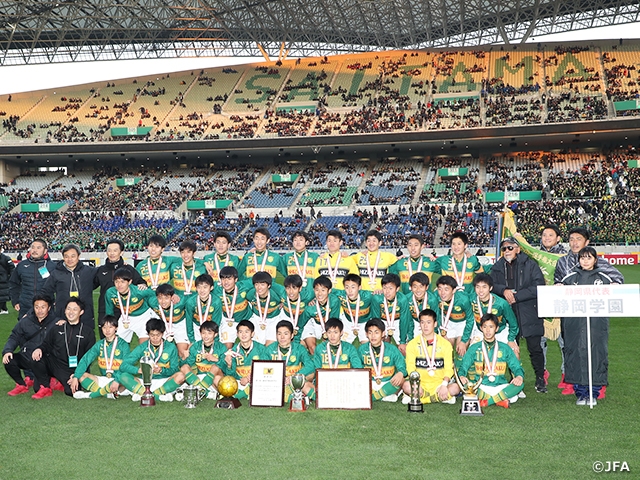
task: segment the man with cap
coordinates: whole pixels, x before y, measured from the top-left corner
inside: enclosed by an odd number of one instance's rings
[[[545,284],[544,277],[540,268],[536,262],[525,254],[521,253],[519,244],[515,238],[506,236],[500,244],[502,255],[496,262],[492,269],[490,274],[494,282],[494,292],[505,299],[511,306],[518,320],[519,336],[525,338],[532,366],[536,377],[535,388],[538,393],[546,393],[547,389],[544,378],[544,358],[541,343],[541,338],[544,334],[543,318],[539,318],[537,311],[537,286]]]

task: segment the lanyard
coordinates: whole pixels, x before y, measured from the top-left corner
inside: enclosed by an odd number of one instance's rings
[[[70,357],[69,344],[68,345],[67,330],[67,326],[68,322],[65,322],[64,327],[65,344],[68,357]],[[81,337],[82,330],[83,326],[81,322],[80,324],[80,328],[79,332],[77,336],[78,338],[75,356],[77,358],[79,352],[79,348]]]

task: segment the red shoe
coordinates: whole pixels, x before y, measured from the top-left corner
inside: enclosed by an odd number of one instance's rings
[[[568,384],[564,381],[565,377],[564,373],[563,373],[561,378],[561,382],[558,384],[558,388],[561,389],[565,389],[570,386],[573,386],[570,384]]]
[[[29,387],[24,385],[16,384],[15,388],[8,392],[7,395],[11,396],[15,396],[27,393],[29,392]]]
[[[567,385],[561,392],[562,395],[572,395],[575,393],[574,388],[574,386],[570,384],[565,384]]]
[[[53,395],[52,388],[42,387],[38,390],[38,392],[34,394],[31,398],[36,399],[41,399],[47,397],[49,397]]]
[[[484,399],[480,399],[482,400],[479,400],[480,407],[484,407],[483,408],[488,406],[488,400]]]
[[[599,392],[597,399],[604,399],[606,395],[606,392],[607,386],[602,386]]]
[[[509,408],[509,400],[507,399],[500,401],[495,404],[499,406],[500,406],[504,408]]]
[[[549,375],[550,377],[549,371],[545,369],[543,377],[545,382],[545,385],[548,385]]]
[[[28,388],[29,388],[33,387],[34,383],[34,381],[28,376],[24,378],[25,383]]]
[[[57,379],[52,377],[50,381],[50,387],[52,390],[63,391],[64,391],[64,387]]]

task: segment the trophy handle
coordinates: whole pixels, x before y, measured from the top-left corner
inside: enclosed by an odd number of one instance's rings
[[[201,387],[199,387],[197,395],[197,401],[198,403],[203,400],[206,396],[207,394],[207,390]]]
[[[478,379],[473,383],[469,381],[466,386],[462,384],[458,373],[458,369],[454,365],[453,369],[454,371],[454,375],[456,382],[460,388],[461,392],[466,392],[475,394],[479,388],[482,383],[484,376],[484,370],[480,375]]]

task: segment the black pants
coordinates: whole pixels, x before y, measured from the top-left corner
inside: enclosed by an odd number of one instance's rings
[[[7,304],[5,300],[4,302],[0,302],[0,310],[2,311],[6,311],[8,310],[7,308]]]
[[[71,396],[72,396],[71,388],[67,383],[70,377],[76,370],[67,366],[69,365],[54,357],[48,356],[47,357],[43,357],[38,361],[32,363],[33,367],[32,368],[38,382],[45,387],[50,387],[50,378],[54,377],[63,385],[65,394]]]
[[[13,354],[13,357],[8,364],[4,365],[7,373],[18,385],[26,385],[23,378],[22,370],[25,370],[25,374],[33,369],[33,363],[35,363],[32,359],[30,353],[18,352]],[[36,377],[34,378],[34,388],[36,392],[39,388],[39,384]]]
[[[528,337],[524,337],[526,341],[531,363],[536,376],[536,378],[542,378],[544,375],[544,355],[543,350],[541,344],[541,336],[532,336]]]

